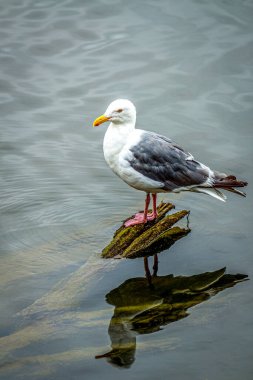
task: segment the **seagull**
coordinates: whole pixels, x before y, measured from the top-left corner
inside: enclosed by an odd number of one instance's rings
[[[135,128],[136,120],[136,109],[134,105],[130,100],[124,99],[117,99],[110,104],[103,115],[95,119],[93,126],[96,127],[105,122],[110,122],[109,126],[105,134],[103,144],[103,148],[105,160],[114,173],[130,186],[134,188],[145,192],[146,196],[144,212],[139,212],[125,222],[126,227],[148,222],[157,218],[157,194],[170,192],[177,193],[184,191],[188,191],[208,194],[222,201],[226,201],[226,196],[219,190],[222,189],[236,193],[245,197],[245,194],[235,188],[245,187],[247,182],[239,180],[233,175],[229,175],[215,171],[200,162],[196,161],[192,155],[168,138],[162,135],[152,132]],[[153,210],[149,214],[149,206],[152,195]]]

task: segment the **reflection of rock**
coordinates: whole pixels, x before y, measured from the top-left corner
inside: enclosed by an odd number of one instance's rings
[[[212,272],[208,272],[197,275],[187,277],[181,276],[174,277],[173,275],[161,276],[156,276],[152,278],[152,287],[145,278],[135,278],[127,280],[121,285],[107,294],[106,299],[108,303],[115,306],[114,314],[111,320],[108,332],[111,340],[112,350],[106,354],[97,356],[97,358],[106,357],[109,363],[124,367],[128,367],[133,363],[136,347],[136,334],[142,334],[151,333],[159,330],[161,326],[174,322],[189,315],[187,311],[190,307],[194,306],[208,299],[226,288],[234,286],[238,282],[245,280],[248,276],[240,274],[234,275],[225,274],[225,268]]]

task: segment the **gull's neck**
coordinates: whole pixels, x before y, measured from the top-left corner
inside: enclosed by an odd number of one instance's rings
[[[120,123],[114,124],[116,123],[111,122],[105,134],[104,138],[103,147],[105,159],[110,167],[112,163],[111,161],[116,159],[116,158],[126,143],[129,135],[134,131],[135,127],[135,119],[130,122]]]
[[[135,119],[134,122],[117,123],[117,124],[111,122],[106,132],[104,140],[104,143],[113,147],[117,150],[120,151],[125,144],[128,136],[135,128]]]

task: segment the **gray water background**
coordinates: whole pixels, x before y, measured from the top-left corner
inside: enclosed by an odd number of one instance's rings
[[[1,237],[0,276],[1,296],[0,313],[1,331],[2,379],[110,379],[114,376],[130,379],[252,379],[252,328],[253,288],[252,222],[253,48],[253,1],[222,0],[146,1],[96,0],[92,1],[70,0],[62,1],[0,0],[0,107]],[[91,128],[94,119],[104,112],[109,102],[120,97],[130,98],[137,106],[137,126],[171,137],[200,160],[213,168],[249,180],[246,199],[228,193],[228,201],[223,203],[204,195],[188,194],[159,196],[175,203],[178,209],[191,209],[190,222],[192,233],[160,256],[160,274],[189,275],[217,269],[226,266],[229,273],[246,273],[252,279],[223,292],[207,302],[192,309],[189,317],[172,324],[153,334],[138,336],[135,362],[128,370],[120,371],[103,360],[95,360],[93,356],[111,349],[107,329],[114,309],[105,302],[105,294],[129,278],[143,276],[143,260],[125,261],[107,264],[107,269],[91,272],[90,285],[65,319],[61,319],[62,311],[23,314],[35,301],[50,293],[60,281],[70,278],[92,258],[94,265],[99,262],[99,254],[123,219],[143,207],[144,194],[129,188],[111,173],[103,160],[102,141],[106,126]],[[86,312],[83,322],[77,323],[77,314]]]

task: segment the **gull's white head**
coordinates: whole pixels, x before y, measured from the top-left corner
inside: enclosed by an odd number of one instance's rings
[[[136,118],[136,109],[132,102],[126,99],[117,99],[110,104],[104,114],[99,117],[94,121],[93,126],[98,126],[103,123],[107,121],[109,121],[114,124],[135,124]]]

